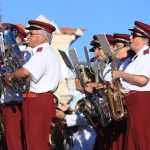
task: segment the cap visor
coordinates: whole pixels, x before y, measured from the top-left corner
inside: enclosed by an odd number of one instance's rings
[[[91,52],[92,52],[96,51],[94,49],[94,47],[88,50]]]
[[[34,26],[30,26],[28,27],[24,28],[27,30],[40,30],[42,29]]]
[[[136,29],[127,29],[130,31],[134,31]]]

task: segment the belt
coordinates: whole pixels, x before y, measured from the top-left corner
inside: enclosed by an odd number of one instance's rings
[[[27,92],[23,94],[23,98],[35,98],[41,96],[39,95],[47,94],[51,94],[51,92],[39,93],[29,92]]]
[[[133,94],[140,92],[138,91],[130,91],[127,93],[125,93],[125,96],[129,96]]]

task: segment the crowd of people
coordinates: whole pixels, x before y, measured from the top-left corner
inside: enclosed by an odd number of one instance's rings
[[[58,99],[54,94],[59,85],[60,79],[60,64],[56,54],[51,45],[52,35],[56,28],[51,24],[35,20],[28,20],[29,26],[25,27],[26,31],[16,25],[9,23],[2,23],[4,37],[4,41],[5,52],[15,50],[15,46],[11,47],[9,41],[5,40],[5,36],[11,39],[13,34],[5,33],[5,29],[15,33],[15,39],[22,56],[23,64],[21,67],[17,68],[10,72],[4,66],[4,61],[1,57],[1,76],[4,86],[0,99],[1,116],[2,118],[0,123],[4,125],[4,130],[1,134],[0,148],[3,150],[63,150],[67,149],[74,150],[150,150],[150,117],[149,113],[150,81],[150,69],[149,65],[150,59],[150,25],[139,21],[134,21],[134,27],[130,30],[132,34],[117,33],[105,35],[109,45],[112,54],[111,58],[107,53],[98,37],[99,33],[94,35],[90,43],[92,47],[89,51],[95,55],[93,64],[97,64],[94,70],[95,81],[90,81],[83,86],[80,82],[84,82],[84,78],[79,78],[79,74],[76,74],[75,81],[76,90],[82,93],[84,97],[76,103],[77,108],[74,110],[69,109],[69,104],[61,104]],[[25,90],[21,93],[17,91],[13,86],[21,80],[25,80],[27,85]],[[103,126],[100,121],[104,120],[107,113],[111,114],[106,126]],[[28,43],[25,47],[21,43]],[[93,94],[95,98],[92,102]],[[80,74],[82,77],[82,69]],[[108,104],[108,109],[105,108]],[[28,49],[30,46],[30,52]]]

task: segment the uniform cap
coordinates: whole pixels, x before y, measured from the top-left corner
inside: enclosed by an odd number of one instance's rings
[[[2,23],[2,26],[8,28],[12,28],[16,30],[18,30],[17,26],[15,24],[9,23]]]
[[[21,28],[17,25],[9,23],[2,23],[2,26],[6,27],[10,27],[14,28],[17,32],[17,36],[21,38],[22,39],[24,39],[27,35],[27,33]]]
[[[27,34],[24,29],[23,29],[16,25],[18,29],[17,34],[17,36],[21,38],[22,39],[26,38]]]
[[[96,35],[94,35],[92,41],[90,43],[91,46],[94,46],[90,49],[89,50],[90,52],[94,52],[96,47],[100,47],[100,43]]]
[[[113,35],[114,39],[114,43],[119,42],[125,43],[130,42],[130,35],[126,34],[122,34],[116,33]]]
[[[95,47],[100,47],[101,46],[99,41],[96,34],[95,36],[94,34],[93,39],[90,44],[90,45],[94,46],[90,49],[89,50],[90,52],[94,52],[95,51]],[[109,43],[112,44],[113,44],[114,38],[112,35],[108,34],[106,34],[106,37]]]
[[[56,29],[54,26],[48,23],[43,22],[41,21],[33,20],[29,20],[28,23],[29,23],[29,27],[27,27],[24,29],[31,30],[42,30],[46,31],[50,33],[54,32]]]
[[[131,31],[140,33],[146,37],[150,39],[150,25],[143,23],[139,21],[135,21],[134,23],[135,27],[132,29],[128,29]]]

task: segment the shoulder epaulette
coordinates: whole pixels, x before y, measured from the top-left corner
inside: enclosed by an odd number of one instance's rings
[[[37,52],[41,52],[43,49],[43,47],[39,47],[37,50]]]
[[[149,54],[149,49],[147,49],[143,51],[143,53],[144,55]]]

